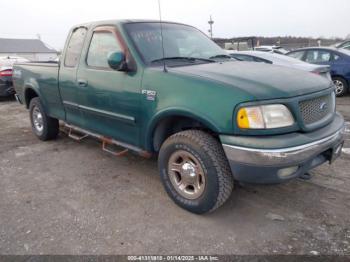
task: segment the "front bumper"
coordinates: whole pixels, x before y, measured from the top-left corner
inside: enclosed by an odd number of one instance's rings
[[[311,169],[327,161],[331,162],[340,155],[342,144],[344,140],[344,120],[338,113],[333,122],[319,130],[309,133],[295,133],[284,135],[264,137],[237,137],[237,139],[220,136],[225,153],[230,165],[234,178],[239,181],[253,183],[279,183],[302,175]],[[228,144],[224,141],[238,141],[242,144]],[[252,142],[260,147],[248,147],[245,145],[251,145]],[[300,145],[297,141],[302,142]],[[279,146],[284,145],[284,147]]]

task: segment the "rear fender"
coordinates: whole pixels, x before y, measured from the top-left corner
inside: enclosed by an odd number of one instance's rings
[[[34,91],[41,101],[44,106],[44,108],[46,108],[46,104],[44,99],[40,91],[39,85],[35,79],[32,78],[30,79],[24,83],[24,88],[23,95],[25,104],[27,108],[29,108],[30,100],[27,96],[27,94],[29,91],[30,90]]]

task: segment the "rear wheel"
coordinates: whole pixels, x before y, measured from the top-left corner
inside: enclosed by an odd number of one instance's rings
[[[221,145],[214,137],[202,131],[196,130],[188,130],[173,135],[164,142],[160,150],[158,160],[161,178],[163,184],[168,194],[176,204],[189,211],[195,213],[200,214],[212,211],[221,206],[229,197],[233,188],[233,177],[227,160]]]
[[[39,139],[44,141],[53,139],[57,137],[59,130],[59,122],[57,119],[49,117],[45,112],[43,107],[38,97],[34,97],[36,98],[31,99],[29,107],[30,117],[33,132]]]
[[[341,96],[345,95],[348,89],[348,86],[346,80],[340,77],[333,77],[333,79],[332,79],[335,86],[335,90],[336,96]]]

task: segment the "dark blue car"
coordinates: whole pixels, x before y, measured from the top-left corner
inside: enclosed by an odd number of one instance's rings
[[[313,47],[311,48],[304,48],[292,51],[286,54],[287,55],[312,64],[328,65],[330,66],[332,79],[336,87],[336,96],[342,96],[348,92],[349,92],[350,78],[350,50],[333,48],[329,47]]]

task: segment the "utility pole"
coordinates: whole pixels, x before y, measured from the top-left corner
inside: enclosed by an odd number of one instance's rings
[[[209,19],[208,23],[210,27],[210,29],[208,31],[210,35],[210,38],[213,38],[213,32],[212,27],[214,23],[213,19],[212,21],[212,16],[210,16],[210,21]]]

